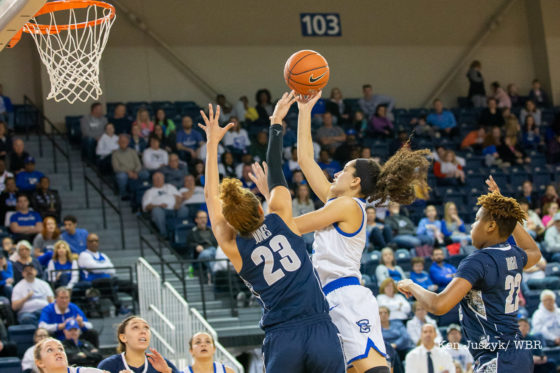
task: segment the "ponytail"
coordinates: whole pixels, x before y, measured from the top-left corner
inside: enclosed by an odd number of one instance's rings
[[[222,202],[222,212],[227,222],[233,227],[243,236],[247,236],[258,228],[263,223],[263,216],[259,210],[260,202],[252,192],[247,189],[243,188],[240,180],[231,178],[224,178],[221,184],[220,191],[220,198]]]

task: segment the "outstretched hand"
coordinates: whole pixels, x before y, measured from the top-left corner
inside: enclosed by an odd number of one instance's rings
[[[215,114],[212,104],[209,105],[208,117],[201,109],[200,113],[205,123],[204,125],[199,123],[198,126],[205,131],[207,138],[208,143],[212,142],[219,143],[222,139],[227,131],[234,126],[234,123],[229,123],[224,127],[219,126],[219,120],[221,108],[218,104]]]
[[[292,104],[297,101],[297,97],[294,90],[288,93],[284,93],[281,98],[276,104],[274,111],[270,118],[271,124],[281,124],[283,119],[287,114]]]
[[[298,109],[301,111],[307,111],[310,113],[313,108],[318,100],[321,98],[322,92],[323,91],[318,91],[315,95],[309,96],[298,95],[297,98],[298,105]]]
[[[149,362],[155,370],[156,370],[161,373],[166,373],[171,372],[171,370],[167,363],[161,354],[156,350],[152,348],[150,348],[151,353],[147,353],[146,355]]]
[[[255,183],[257,187],[260,192],[265,198],[268,202],[270,195],[267,178],[268,176],[268,167],[265,161],[262,166],[256,161],[252,166],[252,171],[249,175],[250,179]]]
[[[409,279],[405,279],[398,282],[397,287],[398,290],[408,298],[410,298],[412,295],[412,291],[411,293],[410,288],[414,283],[413,281]]]
[[[492,176],[491,174],[488,179],[487,178],[486,183],[490,192],[495,192],[499,194],[501,194],[500,189],[495,181]]]

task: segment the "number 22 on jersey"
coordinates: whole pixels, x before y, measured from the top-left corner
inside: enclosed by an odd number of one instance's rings
[[[522,276],[519,272],[515,276],[515,277],[511,275],[507,275],[505,281],[505,290],[509,290],[509,293],[506,299],[505,308],[505,313],[507,314],[512,313],[517,311],[519,306],[519,293]]]
[[[266,282],[270,287],[285,276],[285,271],[292,272],[300,268],[301,262],[299,258],[284,235],[279,235],[272,238],[269,243],[270,248],[266,246],[259,246],[251,253],[251,258],[255,265],[261,265],[264,261],[263,275]],[[279,261],[281,267],[274,270],[275,264],[275,260],[273,252],[279,254],[281,258]]]

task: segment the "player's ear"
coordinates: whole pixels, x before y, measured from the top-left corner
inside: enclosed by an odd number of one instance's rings
[[[486,229],[487,229],[487,233],[491,234],[491,233],[495,232],[498,228],[497,222],[493,220],[489,220],[491,221],[488,221]]]
[[[351,183],[351,187],[353,187],[360,186],[361,182],[361,178],[356,176],[356,177],[353,178]]]

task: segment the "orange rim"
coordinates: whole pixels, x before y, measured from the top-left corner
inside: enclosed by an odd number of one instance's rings
[[[80,29],[91,27],[104,23],[115,17],[115,9],[113,5],[101,1],[91,0],[69,0],[67,1],[57,1],[46,3],[35,15],[35,17],[49,13],[72,9],[82,9],[91,6],[96,6],[110,10],[110,13],[101,17],[91,21],[73,24],[53,25],[35,24],[30,22],[26,23],[22,30],[27,33],[56,34],[62,31]]]

